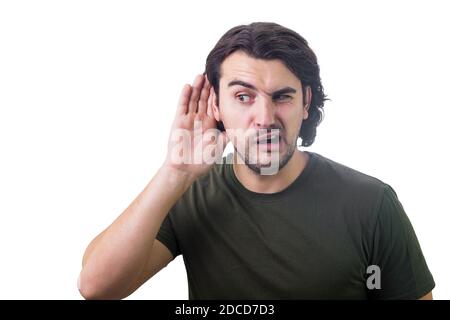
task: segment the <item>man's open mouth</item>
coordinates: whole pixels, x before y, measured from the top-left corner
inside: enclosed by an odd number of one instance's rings
[[[257,140],[257,144],[279,144],[281,139],[282,138],[278,135],[266,135],[268,136],[259,137]]]

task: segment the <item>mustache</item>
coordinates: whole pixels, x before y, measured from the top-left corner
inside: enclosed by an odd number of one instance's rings
[[[278,126],[272,126],[274,127],[262,128],[257,129],[255,133],[250,136],[250,140],[254,143],[258,143],[260,141],[279,141],[283,138],[284,134],[284,132],[282,128]]]

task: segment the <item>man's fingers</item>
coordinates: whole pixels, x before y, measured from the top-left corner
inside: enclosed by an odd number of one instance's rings
[[[201,92],[200,97],[198,104],[198,114],[205,114],[207,110],[208,100],[210,93],[210,84],[208,80],[206,78]]]
[[[197,112],[198,104],[198,102],[200,95],[202,87],[203,87],[204,77],[203,75],[198,75],[195,79],[193,85],[192,93],[190,98],[188,111],[189,113],[193,113]]]
[[[209,117],[213,117],[213,112],[212,108],[213,96],[214,90],[212,86],[211,85],[209,92],[209,94],[207,104],[207,110],[206,112]]]
[[[188,106],[192,89],[191,90],[191,86],[189,84],[185,84],[181,92],[178,104],[178,107],[177,114],[180,115],[186,114],[188,110]]]

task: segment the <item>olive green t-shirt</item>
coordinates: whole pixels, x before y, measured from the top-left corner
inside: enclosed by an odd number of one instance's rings
[[[217,164],[205,175],[197,179],[172,208],[162,225],[156,238],[172,252],[174,258],[182,253],[187,273],[190,299],[417,299],[431,291],[435,284],[427,265],[412,226],[394,190],[388,185],[377,179],[342,165],[316,153],[308,152],[309,160],[304,169],[292,184],[280,192],[268,194],[256,193],[245,188],[236,177],[231,163]],[[371,277],[376,271],[367,268],[374,265],[379,267],[379,278]],[[366,284],[370,276],[371,290]]]

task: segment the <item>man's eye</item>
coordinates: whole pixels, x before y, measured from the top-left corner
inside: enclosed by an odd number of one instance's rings
[[[250,96],[246,94],[240,94],[236,96],[238,97],[236,98],[238,98],[240,102],[247,103],[250,101]]]
[[[275,96],[273,99],[276,101],[288,101],[292,99],[292,96],[288,95],[278,95],[280,96]]]

